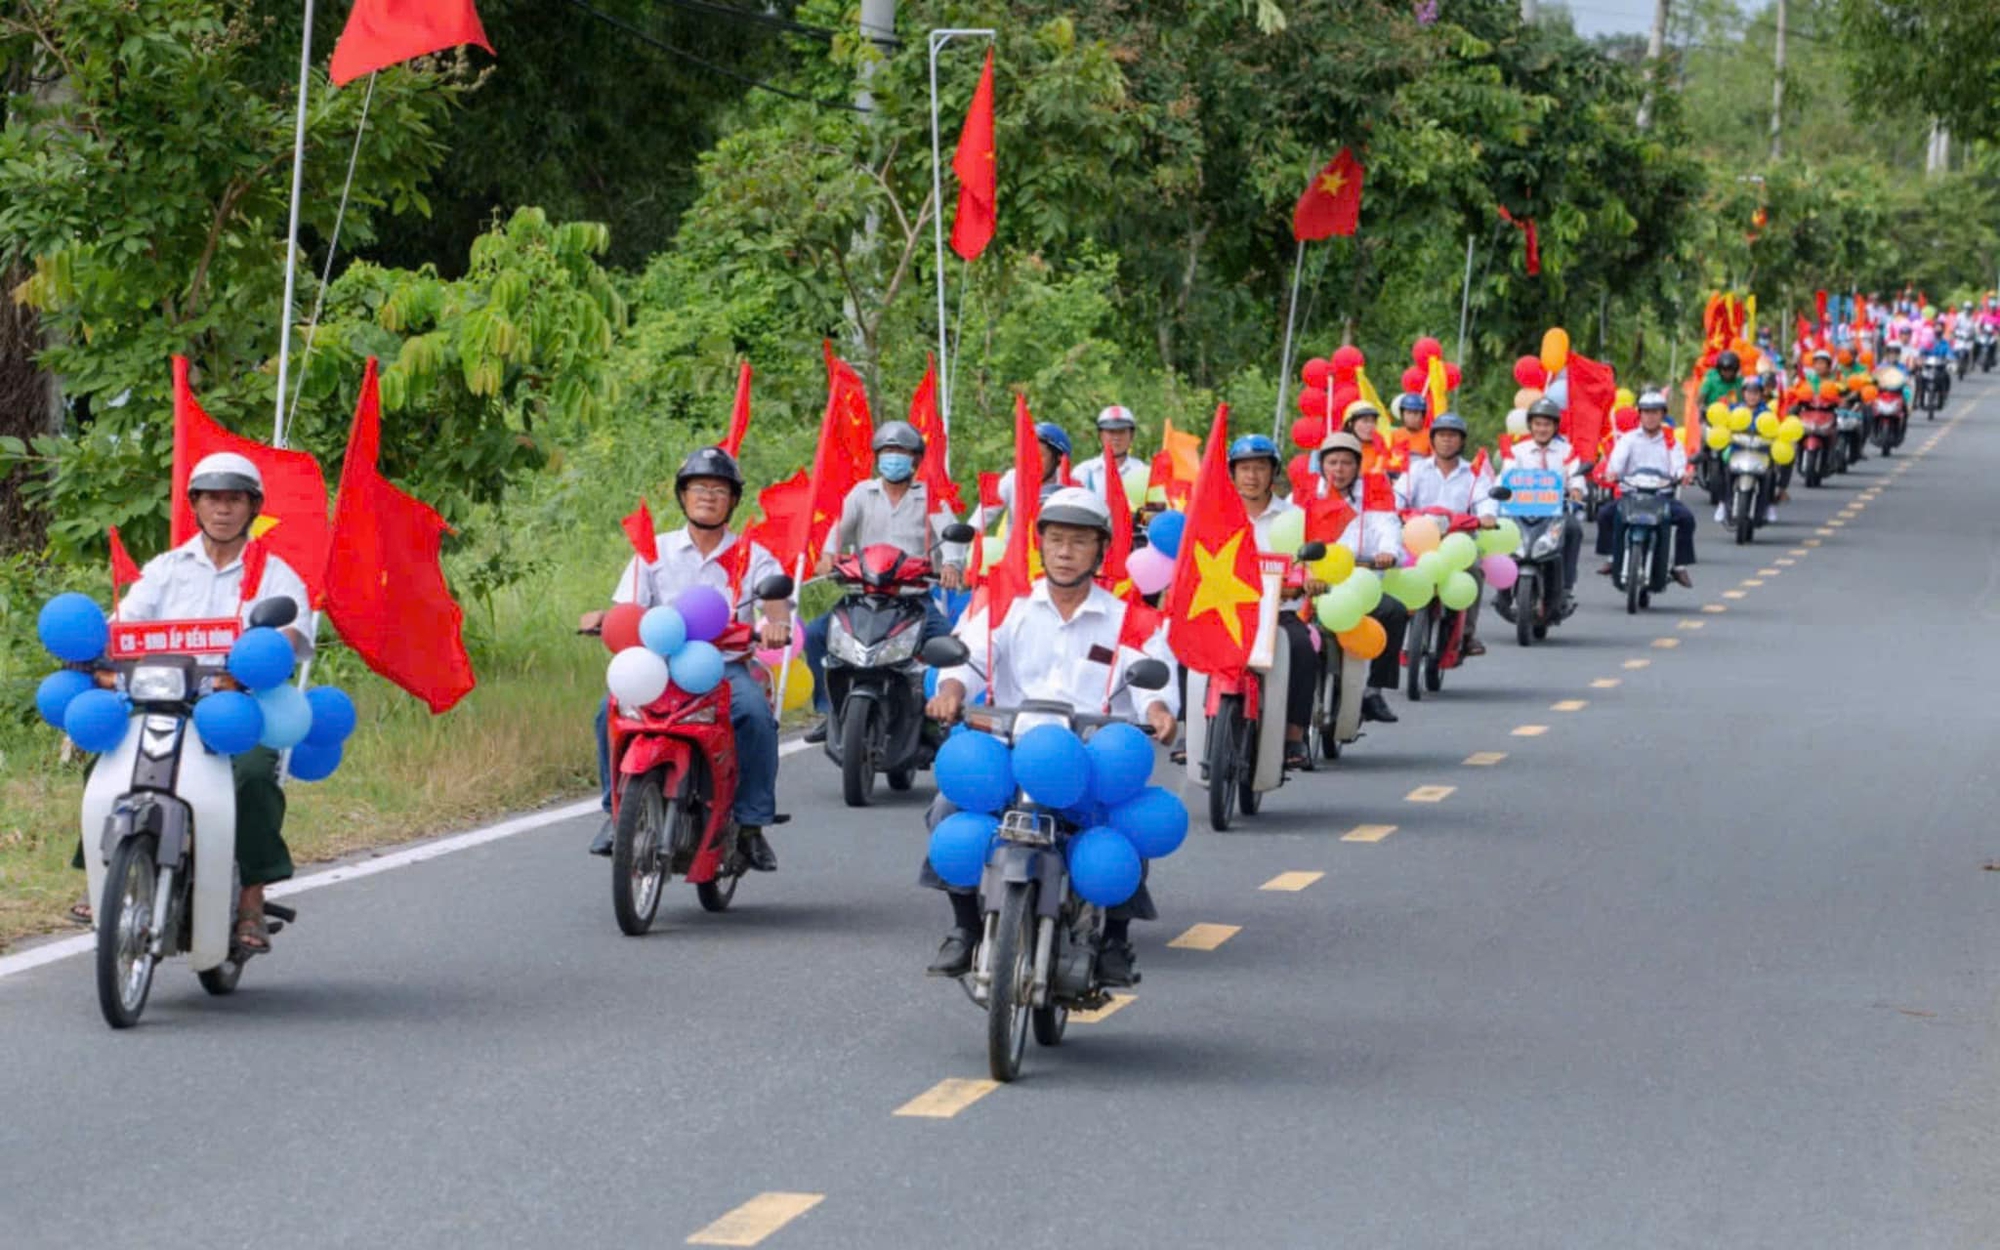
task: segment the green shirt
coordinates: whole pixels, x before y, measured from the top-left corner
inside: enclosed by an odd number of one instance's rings
[[[1734,405],[1738,398],[1742,379],[1740,374],[1735,382],[1729,382],[1724,380],[1718,370],[1712,368],[1705,377],[1701,385],[1698,402],[1704,412],[1712,403],[1725,402]]]

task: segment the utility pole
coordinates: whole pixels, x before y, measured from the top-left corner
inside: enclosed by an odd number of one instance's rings
[[[1938,118],[1932,118],[1927,148],[1926,173],[1928,177],[1936,177],[1948,171],[1950,139],[1948,128]]]
[[[1538,0],[1521,0],[1520,10],[1522,22],[1528,25],[1532,25],[1538,23],[1539,9]]]
[[[1776,23],[1775,56],[1769,160],[1774,166],[1781,158],[1781,128],[1786,59],[1787,0],[1776,0]]]
[[[1646,85],[1636,120],[1637,128],[1642,131],[1649,129],[1656,91],[1659,87],[1660,71],[1669,19],[1670,0],[1656,0],[1654,16],[1650,33],[1646,63]]]

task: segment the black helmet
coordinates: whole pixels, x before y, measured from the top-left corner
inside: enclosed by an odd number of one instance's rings
[[[1720,353],[1716,360],[1716,368],[1722,372],[1741,372],[1741,360],[1736,352],[1727,350]]]
[[[713,478],[728,482],[732,491],[732,500],[740,500],[744,489],[744,480],[735,458],[721,448],[712,446],[698,449],[687,456],[678,470],[675,480],[675,493],[678,498],[692,478]]]
[[[1527,410],[1525,416],[1531,421],[1539,416],[1560,422],[1563,414],[1561,406],[1545,396],[1534,401]]]
[[[871,450],[878,454],[886,450],[907,451],[913,458],[921,460],[926,450],[925,441],[915,427],[906,421],[892,420],[881,425],[874,434]]]

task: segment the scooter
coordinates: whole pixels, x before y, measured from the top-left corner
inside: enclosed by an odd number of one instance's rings
[[[1974,340],[1974,333],[1970,326],[1962,322],[1954,332],[1953,339],[1953,353],[1956,375],[1960,381],[1965,379],[1972,361]]]
[[[1836,440],[1840,453],[1835,471],[1843,473],[1864,459],[1867,440],[1867,414],[1857,399],[1836,409]]]
[[[979,888],[984,924],[970,971],[959,981],[970,1000],[986,1012],[989,1074],[995,1081],[1013,1081],[1019,1074],[1030,1032],[1041,1046],[1054,1047],[1062,1041],[1070,1011],[1101,1008],[1112,1000],[1097,976],[1105,912],[1075,893],[1067,870],[1067,844],[1082,829],[1069,815],[1034,803],[1019,792],[1003,814],[989,849]],[[1016,707],[980,708],[978,718],[1009,744],[1034,728],[1055,723],[1083,736],[1112,723],[1137,723],[1118,716],[1081,713],[1064,701],[1029,700]],[[1160,690],[1172,679],[1167,664],[1145,658],[1129,666],[1112,698],[1125,689]],[[968,662],[969,652],[962,640],[948,636],[933,639],[921,649],[926,665],[944,669]]]
[[[96,982],[101,1013],[113,1029],[130,1028],[140,1020],[159,962],[186,953],[204,990],[219,997],[235,991],[244,965],[256,952],[234,942],[241,891],[235,859],[235,787],[230,757],[209,751],[191,729],[196,701],[218,689],[235,689],[220,663],[238,634],[234,619],[187,623],[192,629],[156,632],[156,636],[204,636],[203,645],[179,650],[150,647],[142,641],[130,652],[114,644],[110,667],[99,672],[98,681],[127,695],[136,721],[117,748],[97,759],[85,787],[80,818],[89,896],[96,901]],[[296,605],[287,597],[259,602],[247,618],[250,627],[284,628],[296,618]],[[268,901],[262,907],[275,933],[297,913]]]
[[[1837,470],[1838,418],[1833,408],[1816,404],[1801,408],[1798,413],[1805,430],[1799,456],[1800,470],[1807,488],[1818,488],[1827,477]]]
[[[1975,354],[1983,372],[1990,372],[1996,364],[1996,355],[2000,353],[2000,336],[1991,325],[1981,324],[1975,339]]]
[[[1314,626],[1319,635],[1318,672],[1312,716],[1307,729],[1307,771],[1316,771],[1319,763],[1337,761],[1345,747],[1361,737],[1362,705],[1366,691],[1368,661],[1349,654],[1340,645],[1336,636],[1315,621]]]
[[[1747,545],[1753,540],[1756,529],[1764,523],[1773,490],[1773,465],[1769,452],[1771,442],[1754,433],[1745,432],[1734,434],[1727,468],[1732,481],[1728,516],[1738,545]]]
[[[1410,613],[1404,660],[1407,667],[1406,693],[1412,702],[1420,702],[1426,692],[1436,694],[1441,691],[1444,672],[1462,665],[1467,615],[1465,611],[1447,608],[1434,595],[1427,605]],[[1446,523],[1447,533],[1472,533],[1479,529],[1478,516],[1433,510],[1429,514]],[[1423,514],[1412,511],[1405,518]]]
[[[1906,437],[1909,416],[1907,403],[1904,393],[1907,377],[1900,368],[1888,367],[1877,373],[1878,392],[1871,418],[1871,436],[1881,454],[1886,458]]]
[[[1325,545],[1306,543],[1295,556],[1260,554],[1263,586],[1258,625],[1247,668],[1240,679],[1214,679],[1193,669],[1186,672],[1186,749],[1190,781],[1206,789],[1210,826],[1217,832],[1226,831],[1236,810],[1252,816],[1260,810],[1263,795],[1284,784],[1285,724],[1283,701],[1289,680],[1290,648],[1283,645],[1277,620],[1287,574],[1295,564],[1305,564],[1325,557]],[[1278,699],[1278,715],[1268,715],[1267,702]]]
[[[1623,538],[1613,563],[1613,585],[1625,595],[1628,615],[1650,607],[1652,597],[1665,589],[1671,576],[1671,506],[1677,487],[1671,477],[1658,471],[1641,469],[1626,476],[1618,503],[1620,525]]]
[[[1546,638],[1549,628],[1567,618],[1573,608],[1565,603],[1563,556],[1569,507],[1564,476],[1560,471],[1520,468],[1507,470],[1493,494],[1502,500],[1499,514],[1514,520],[1522,536],[1513,557],[1519,573],[1511,592],[1511,613],[1518,645],[1525,647]]]
[[[701,695],[685,692],[670,682],[665,694],[644,708],[613,703],[607,725],[613,774],[612,902],[620,931],[640,937],[652,927],[667,876],[677,874],[694,887],[700,907],[715,914],[728,909],[748,864],[738,846],[739,829],[733,814],[740,767],[731,720],[732,686],[725,679]],[[768,701],[772,684],[768,671],[751,657],[755,644],[751,625],[733,621],[713,642],[727,661],[744,661]],[[773,574],[755,588],[755,599],[789,599],[794,588],[791,577]],[[786,824],[790,817],[779,814],[773,824]]]
[[[941,739],[924,716],[924,669],[917,657],[925,622],[925,601],[937,587],[933,565],[890,544],[876,544],[836,560],[831,577],[844,591],[827,622],[825,674],[831,716],[824,751],[841,768],[844,803],[852,808],[871,804],[877,771],[886,773],[891,791],[911,790],[916,770],[928,768]],[[958,525],[946,541],[971,541],[971,526]]]
[[[1944,360],[1936,357],[1924,357],[1919,366],[1916,394],[1916,405],[1925,412],[1927,420],[1933,420],[1947,399],[1950,385],[1950,372]]]

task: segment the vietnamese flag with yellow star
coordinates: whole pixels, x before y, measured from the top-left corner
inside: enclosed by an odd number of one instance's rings
[[[1262,574],[1251,521],[1230,476],[1227,458],[1228,410],[1226,403],[1218,408],[1192,495],[1166,607],[1169,647],[1184,666],[1214,677],[1241,679],[1256,635],[1262,591]]]
[[[1352,236],[1358,228],[1364,170],[1349,148],[1344,148],[1316,174],[1295,205],[1294,218],[1294,236],[1299,242],[1321,240],[1333,235]]]

